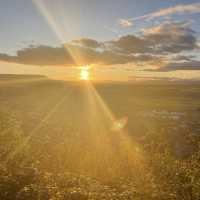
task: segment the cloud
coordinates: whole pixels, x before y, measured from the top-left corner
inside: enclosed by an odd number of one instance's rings
[[[161,9],[155,12],[151,13],[147,15],[144,15],[143,18],[153,19],[159,17],[165,16],[173,14],[185,14],[200,13],[200,3],[194,3],[190,4],[186,4],[176,5],[176,6],[163,9]]]
[[[146,40],[137,36],[133,35],[125,35],[127,36],[123,36],[116,40],[110,41],[111,47],[112,48],[116,50],[114,51],[118,51],[122,53],[143,53],[150,52],[150,47]]]
[[[18,50],[15,56],[4,54],[0,54],[0,60],[15,63],[30,65],[49,66],[53,65],[54,66],[69,66],[84,65],[92,63],[96,63],[99,59],[101,53],[90,48],[88,48],[71,44],[63,44],[65,45],[59,47],[43,46],[42,45],[38,46],[30,46],[24,49]]]
[[[101,43],[95,40],[87,38],[82,38],[78,40],[75,40],[71,41],[75,44],[80,45],[84,47],[93,48],[99,48],[103,45]]]
[[[195,56],[189,55],[190,56],[181,55],[177,55],[171,59],[173,59],[173,60],[181,62],[187,61],[191,61],[194,57]]]
[[[123,36],[115,40],[109,42],[111,48],[121,53],[143,53],[160,54],[164,54],[179,53],[185,51],[190,51],[199,48],[198,43],[197,37],[195,31],[193,31],[191,27],[191,23],[187,21],[181,22],[172,22],[168,21],[156,26],[155,26],[142,30],[142,35],[138,36],[134,35],[129,35]]]
[[[192,30],[191,27],[190,23],[186,22],[164,22],[163,24],[146,29],[143,29],[143,32],[145,40],[150,43],[150,45],[154,50],[155,52],[166,53],[178,53],[184,51],[188,51],[193,50],[197,48],[199,48],[197,44],[198,43],[195,31]]]
[[[125,35],[115,39],[103,42],[88,38],[83,38],[76,40],[74,40],[61,46],[55,47],[40,45],[39,46],[31,45],[26,48],[20,49],[16,52],[16,55],[0,54],[0,61],[3,61],[28,65],[49,66],[78,66],[91,64],[100,65],[127,64],[126,63],[154,64],[160,66],[172,59],[175,61],[184,62],[194,58],[183,57],[187,52],[191,52],[196,49],[199,49],[198,42],[199,42],[196,33],[191,28],[191,24],[187,22],[164,22],[163,24],[145,29],[143,29],[142,35]],[[179,57],[175,58],[178,53]]]
[[[70,44],[66,44],[60,47],[40,46],[30,46],[22,50],[18,50],[16,56],[9,55],[5,54],[0,54],[0,60],[8,62],[15,63],[30,65],[49,66],[75,66],[91,64],[105,65],[118,64],[123,64],[131,62],[147,61],[149,59],[147,55],[140,55],[142,56],[137,55],[121,54],[111,50],[98,51],[90,48],[82,47]]]
[[[22,64],[33,65],[58,65],[69,64],[73,64],[75,63],[72,57],[68,51],[66,51],[64,47],[52,47],[40,45],[41,46],[32,46],[32,45],[28,47],[17,51],[17,52],[16,56],[13,56],[4,54],[0,54],[0,60],[10,62]]]
[[[148,69],[144,71],[159,72],[167,72],[181,70],[200,70],[200,61],[194,60],[190,61],[186,61],[181,63],[170,63],[165,66],[158,69]]]
[[[83,65],[93,63],[95,63],[97,58],[100,54],[98,52],[92,49],[70,44],[65,44],[59,47],[43,46],[42,45],[38,46],[30,46],[24,49],[20,50],[17,51],[16,56],[8,55],[4,54],[0,54],[0,60],[15,63],[30,65],[49,66],[70,66]]]
[[[127,19],[128,20],[124,19],[119,19],[118,21],[119,25],[125,28],[132,27],[133,26],[133,22],[132,21]]]
[[[142,20],[150,20],[161,17],[168,16],[174,14],[189,14],[200,13],[200,3],[192,3],[190,4],[182,4],[171,7],[166,8],[158,10],[154,12],[144,15],[134,18],[126,19],[124,20],[132,23],[135,21]]]
[[[162,24],[148,28],[142,30],[144,34],[149,35],[157,34],[161,34],[168,33],[177,35],[184,34],[192,34],[196,32],[191,29],[191,21],[174,22],[170,21],[166,21],[162,23]]]

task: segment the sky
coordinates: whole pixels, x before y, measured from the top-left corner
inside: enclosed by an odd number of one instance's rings
[[[37,74],[43,74],[52,77],[56,77],[73,78],[78,76],[78,72],[82,66],[89,66],[94,79],[116,79],[127,80],[142,77],[140,78],[152,77],[200,79],[200,1],[194,0],[170,0],[166,1],[158,0],[100,0],[21,0],[7,0],[0,2],[0,73]]]

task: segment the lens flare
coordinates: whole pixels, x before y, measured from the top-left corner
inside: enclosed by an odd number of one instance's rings
[[[115,121],[113,124],[112,128],[110,129],[113,131],[120,131],[127,125],[128,119],[127,117],[124,117],[120,119]]]

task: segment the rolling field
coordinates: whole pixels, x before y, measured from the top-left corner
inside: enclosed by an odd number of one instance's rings
[[[200,196],[200,142],[200,82],[186,82],[152,81],[121,83],[100,83],[92,84],[88,82],[68,82],[51,80],[41,76],[1,75],[0,80],[0,199],[43,199],[67,199],[71,200],[100,199],[191,199],[198,200]]]

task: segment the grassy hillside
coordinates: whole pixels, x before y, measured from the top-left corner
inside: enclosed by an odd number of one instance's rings
[[[74,200],[99,199],[143,199],[198,200],[200,196],[200,121],[200,82],[181,82],[155,81],[135,82],[124,84],[120,83],[92,84],[85,82],[78,83],[50,80],[41,76],[5,75],[0,75],[0,199],[7,200],[20,199],[28,199],[33,200],[38,199]]]

